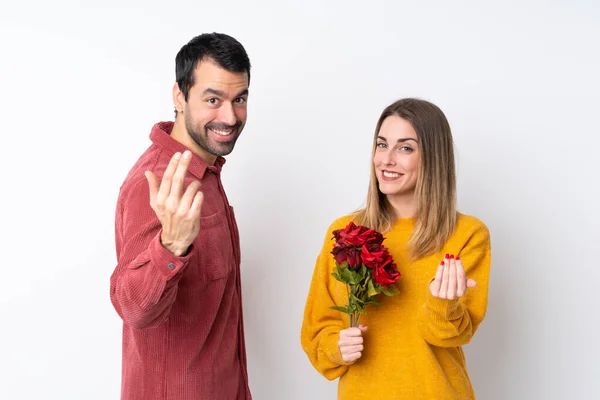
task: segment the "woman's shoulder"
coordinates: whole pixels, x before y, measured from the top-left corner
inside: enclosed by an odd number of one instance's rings
[[[338,229],[342,229],[346,227],[349,223],[355,219],[356,215],[355,213],[350,213],[352,214],[347,214],[337,218],[332,222],[330,224],[327,231],[331,232]]]
[[[472,215],[465,214],[458,212],[457,215],[457,219],[456,232],[459,234],[466,234],[470,236],[475,235],[479,235],[490,236],[489,229],[485,223],[480,219]]]

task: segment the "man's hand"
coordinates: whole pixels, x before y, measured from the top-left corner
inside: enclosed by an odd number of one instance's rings
[[[162,224],[161,242],[164,247],[176,256],[184,255],[198,234],[200,229],[199,219],[204,195],[199,191],[201,182],[197,181],[192,182],[182,195],[185,175],[191,160],[191,153],[188,149],[182,155],[178,152],[172,157],[160,183],[156,175],[150,171],[145,172],[150,191],[150,204]]]

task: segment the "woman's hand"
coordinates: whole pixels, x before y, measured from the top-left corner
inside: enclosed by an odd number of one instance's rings
[[[454,255],[450,255],[446,254],[446,258],[440,264],[437,269],[436,276],[429,286],[430,291],[433,296],[438,298],[452,300],[461,297],[465,294],[467,288],[472,288],[476,286],[476,282],[472,279],[466,277],[464,268],[462,262],[458,256],[455,259]]]
[[[352,362],[358,359],[362,356],[363,346],[363,340],[362,333],[367,330],[367,326],[359,325],[359,327],[352,327],[340,331],[339,335],[338,346],[344,362]]]

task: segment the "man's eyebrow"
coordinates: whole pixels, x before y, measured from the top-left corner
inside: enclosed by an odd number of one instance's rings
[[[239,94],[235,97],[239,97],[244,96],[249,94],[249,90],[247,89],[242,90]]]
[[[215,95],[219,97],[226,97],[225,92],[222,91],[217,89],[208,88],[204,90],[203,95],[211,94]],[[244,89],[235,96],[236,98],[241,96],[248,95],[249,92],[248,89]]]
[[[212,94],[220,97],[224,97],[225,93],[223,91],[215,89],[209,88],[208,88],[204,90],[203,95],[210,94]]]

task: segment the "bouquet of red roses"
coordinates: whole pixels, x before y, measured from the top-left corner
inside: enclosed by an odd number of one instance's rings
[[[381,293],[391,296],[397,294],[398,290],[394,284],[398,281],[400,274],[388,249],[382,245],[384,238],[381,233],[363,226],[357,226],[351,221],[345,228],[333,231],[333,236],[336,241],[331,252],[335,256],[336,268],[331,275],[337,280],[347,285],[348,293],[348,304],[344,306],[335,306],[329,307],[349,315],[351,327],[357,326],[361,314],[367,314],[365,307],[369,305],[379,305],[374,298]]]

